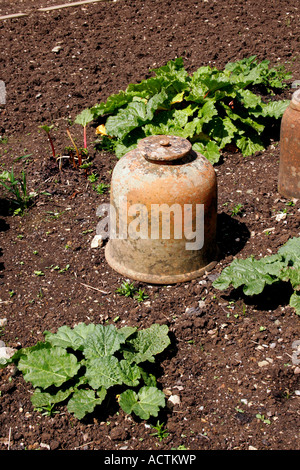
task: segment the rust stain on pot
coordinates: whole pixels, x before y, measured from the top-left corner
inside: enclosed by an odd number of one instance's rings
[[[139,237],[129,235],[124,239],[116,238],[110,239],[106,247],[106,259],[110,266],[118,272],[130,278],[152,283],[172,283],[183,282],[201,276],[215,265],[217,257],[216,236],[217,206],[217,182],[214,168],[204,156],[191,150],[191,144],[185,139],[174,136],[152,136],[140,141],[138,147],[124,156],[117,164],[113,172],[111,184],[111,205],[115,208],[116,218],[116,233],[120,233],[122,227],[129,230],[139,224]],[[202,232],[202,245],[195,243],[200,228]],[[125,207],[121,207],[121,201],[125,201]],[[203,219],[199,221],[201,209]]]
[[[284,112],[281,123],[280,136],[280,159],[279,172],[278,189],[279,193],[288,198],[300,198],[300,89],[293,93],[292,99],[288,107]]]

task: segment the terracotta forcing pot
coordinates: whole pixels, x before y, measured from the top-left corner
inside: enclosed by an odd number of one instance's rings
[[[211,163],[202,155],[193,151],[190,142],[177,136],[159,136],[146,137],[139,142],[137,148],[129,152],[117,162],[112,175],[110,202],[110,238],[105,250],[106,260],[113,269],[128,278],[154,284],[169,284],[191,280],[200,276],[214,267],[217,259],[216,234],[217,210],[217,183],[215,171]]]
[[[281,123],[280,136],[280,162],[279,169],[278,192],[288,198],[300,198],[300,89],[293,93],[291,102],[283,115]]]

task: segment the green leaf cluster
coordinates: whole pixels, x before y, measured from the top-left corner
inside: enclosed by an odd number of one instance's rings
[[[170,345],[167,325],[154,324],[149,328],[140,331],[132,327],[125,327],[118,329],[113,325],[90,324],[80,323],[73,328],[66,326],[60,327],[56,333],[44,331],[45,341],[37,343],[35,346],[19,350],[8,360],[2,361],[1,368],[13,362],[23,374],[24,379],[32,384],[35,390],[31,398],[34,407],[39,410],[48,410],[58,403],[67,403],[67,409],[79,419],[94,411],[95,407],[103,402],[109,390],[121,389],[122,393],[117,395],[121,408],[127,413],[134,412],[139,418],[147,420],[151,416],[157,416],[160,408],[165,406],[165,394],[157,388],[155,376],[148,372],[145,367],[146,362],[155,362],[155,357]]]
[[[253,257],[242,259],[234,259],[232,263],[222,271],[221,275],[214,281],[213,286],[220,290],[226,290],[231,284],[235,289],[243,285],[243,291],[245,295],[250,296],[257,295],[263,292],[265,286],[280,282],[290,282],[294,292],[291,296],[290,301],[290,305],[294,308],[296,313],[300,316],[300,237],[294,237],[281,247],[276,254],[264,257],[258,260]]]
[[[258,62],[255,55],[250,58],[227,64],[223,70],[208,66],[202,66],[190,76],[185,69],[182,57],[171,60],[165,65],[151,71],[154,75],[136,84],[129,84],[126,90],[110,96],[107,101],[95,105],[89,110],[93,117],[105,124],[106,132],[113,144],[113,148],[118,158],[134,148],[140,139],[152,135],[164,134],[177,135],[190,140],[194,150],[200,152],[214,164],[220,160],[220,153],[228,143],[238,147],[244,156],[248,156],[264,149],[262,134],[271,121],[279,119],[288,105],[288,100],[264,102],[260,96],[251,91],[251,87],[262,87],[267,90],[280,89],[285,86],[284,80],[291,77],[281,68],[269,68],[269,61]]]
[[[0,185],[4,187],[4,188],[8,194],[12,195],[11,201],[17,208],[13,214],[23,214],[25,210],[29,208],[31,202],[34,195],[28,192],[27,183],[27,178],[24,169],[21,174],[20,180],[15,177],[13,167],[12,167],[10,172],[5,170],[0,175]]]

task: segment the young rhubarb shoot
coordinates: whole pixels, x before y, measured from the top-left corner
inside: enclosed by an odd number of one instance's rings
[[[93,121],[94,117],[94,116],[90,109],[85,109],[76,117],[75,122],[77,124],[79,124],[83,126],[84,142],[84,149],[87,149],[87,140],[86,127],[89,122]]]
[[[46,132],[52,151],[52,156],[55,160],[56,158],[56,154],[52,138],[50,133],[51,129],[55,126],[51,125],[50,126],[46,125],[42,125],[38,127],[42,129]]]
[[[67,133],[75,149],[78,159],[78,165],[81,166],[82,164],[82,158],[74,141],[69,130],[70,129],[67,129]]]

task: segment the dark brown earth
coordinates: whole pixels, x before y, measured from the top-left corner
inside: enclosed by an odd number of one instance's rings
[[[149,69],[163,65],[169,60],[182,55],[186,69],[191,73],[204,64],[222,68],[227,63],[255,54],[259,60],[268,59],[271,65],[283,65],[294,74],[286,89],[276,99],[291,98],[291,82],[300,78],[299,55],[299,0],[198,1],[190,0],[107,1],[44,13],[35,11],[39,7],[62,2],[25,0],[12,2],[1,0],[0,15],[27,11],[28,17],[0,21],[0,79],[6,83],[7,103],[0,108],[0,152],[2,169],[13,167],[17,176],[25,168],[30,191],[38,192],[35,203],[23,217],[12,216],[3,190],[0,209],[1,276],[0,281],[1,319],[7,318],[7,324],[1,330],[1,339],[10,347],[28,347],[43,339],[43,330],[55,331],[62,325],[74,326],[77,322],[112,323],[119,316],[117,324],[145,328],[154,323],[168,324],[173,344],[160,360],[159,384],[167,396],[178,395],[180,402],[162,412],[158,418],[169,434],[161,440],[151,435],[157,420],[140,421],[113,406],[100,407],[80,422],[62,407],[51,418],[34,411],[30,399],[33,387],[10,368],[0,370],[0,449],[103,450],[166,450],[182,448],[193,450],[299,450],[299,367],[293,361],[293,342],[300,339],[299,318],[288,304],[290,293],[288,286],[267,289],[260,297],[248,298],[230,289],[223,293],[212,288],[212,282],[233,257],[264,256],[273,253],[290,238],[299,235],[299,201],[289,202],[277,192],[278,168],[280,145],[278,131],[264,152],[245,158],[239,153],[225,152],[221,163],[216,166],[219,195],[218,203],[220,260],[215,269],[201,279],[173,286],[155,286],[139,284],[149,296],[146,303],[115,294],[124,279],[106,264],[103,248],[94,249],[90,247],[97,223],[96,208],[102,202],[109,200],[109,193],[98,195],[82,174],[66,165],[61,175],[50,163],[50,147],[39,125],[53,123],[55,144],[58,153],[71,144],[65,131],[69,127],[79,146],[82,138],[81,129],[72,123],[79,112],[136,82],[150,76]],[[94,151],[95,130],[91,125],[88,130],[89,149],[93,157],[93,171],[101,176],[99,181],[109,184],[112,170],[117,161],[113,153]],[[240,202],[244,213],[233,217],[230,210]],[[70,268],[61,274],[48,267],[57,266]],[[274,216],[288,208],[284,219],[278,220]],[[43,271],[45,276],[35,276],[34,271]],[[52,51],[55,46],[62,46],[58,53]],[[256,418],[258,413],[270,422]]]

